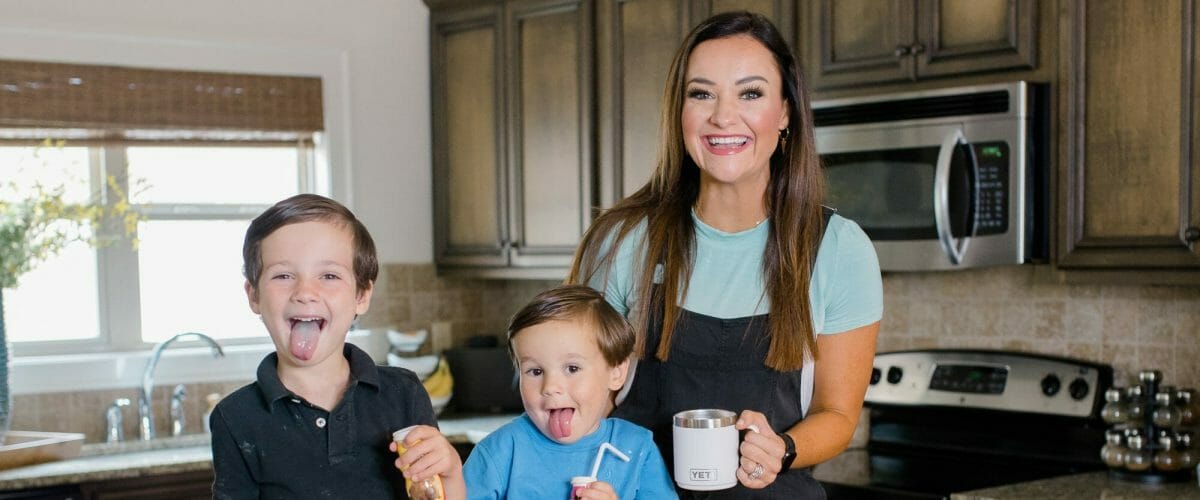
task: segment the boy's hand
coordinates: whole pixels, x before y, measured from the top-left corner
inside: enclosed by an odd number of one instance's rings
[[[404,441],[407,451],[396,459],[394,464],[406,478],[415,481],[421,481],[437,474],[450,479],[462,480],[462,462],[457,452],[451,444],[435,427],[420,425],[409,432]],[[389,450],[395,453],[397,449],[395,442],[389,442]]]
[[[577,490],[576,498],[580,499],[595,500],[619,500],[614,488],[608,483],[601,481],[596,481],[589,484],[585,487]]]

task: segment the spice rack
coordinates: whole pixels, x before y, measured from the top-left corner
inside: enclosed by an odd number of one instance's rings
[[[1101,458],[1109,468],[1111,476],[1121,480],[1144,483],[1160,483],[1188,481],[1194,474],[1200,461],[1200,442],[1196,441],[1196,426],[1200,420],[1195,389],[1179,389],[1162,383],[1162,373],[1158,370],[1141,370],[1138,375],[1138,384],[1123,388],[1114,386],[1106,391],[1101,417],[1109,426],[1106,435],[1106,443],[1101,450]]]

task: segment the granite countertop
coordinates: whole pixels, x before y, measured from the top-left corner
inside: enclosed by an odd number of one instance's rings
[[[212,462],[210,439],[208,435],[190,435],[173,438],[162,438],[147,442],[135,441],[111,444],[84,444],[78,457],[0,471],[0,491],[5,491],[130,478],[211,470]],[[450,441],[456,443],[475,443],[517,415],[457,415],[439,419],[439,426]]]
[[[0,471],[0,491],[14,490],[130,478],[210,470],[212,461],[208,435],[176,437],[147,442],[132,442],[113,445],[103,444],[84,444],[79,457],[69,459],[26,466]]]
[[[1164,500],[1183,499],[1200,499],[1200,487],[1194,477],[1191,481],[1158,485],[1146,485],[1118,480],[1110,477],[1107,471],[1098,471],[957,493],[951,495],[951,500],[1008,500],[1038,498],[1102,499],[1107,500],[1158,499]],[[826,462],[815,466],[813,476],[820,481],[850,486],[868,486],[870,479],[869,455],[865,449],[849,449]]]
[[[1098,499],[1113,500],[1140,499],[1200,499],[1200,487],[1195,480],[1184,482],[1155,485],[1146,485],[1118,480],[1110,477],[1107,471],[1092,472],[958,493],[951,495],[951,500],[989,500],[1043,498]]]

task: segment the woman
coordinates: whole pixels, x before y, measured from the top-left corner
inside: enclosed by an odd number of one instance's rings
[[[670,70],[664,97],[658,165],[649,183],[599,217],[584,237],[567,281],[592,285],[637,326],[640,361],[614,415],[651,428],[664,457],[671,462],[671,415],[685,409],[722,408],[739,411],[738,429],[756,428],[742,442],[736,488],[710,493],[715,498],[823,498],[824,492],[810,474],[810,467],[844,450],[856,426],[871,369],[882,306],[882,286],[875,253],[864,233],[855,223],[822,210],[822,175],[815,150],[808,97],[794,58],[776,28],[762,15],[738,12],[715,15],[695,28],[680,47]],[[710,494],[680,491],[686,497]]]

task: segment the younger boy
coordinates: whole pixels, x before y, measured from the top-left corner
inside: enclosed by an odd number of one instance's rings
[[[628,463],[606,452],[594,483],[578,491],[576,498],[599,499],[655,499],[676,498],[676,491],[649,430],[623,420],[607,417],[613,408],[613,397],[626,378],[634,343],[634,332],[625,319],[612,308],[597,291],[585,286],[563,286],[541,293],[513,317],[508,329],[510,354],[516,366],[525,413],[483,439],[469,456],[463,469],[470,498],[527,498],[566,499],[572,491],[570,481],[573,476],[588,476],[602,444],[608,443],[629,457]]]
[[[304,498],[404,498],[404,476],[419,480],[439,474],[451,499],[465,497],[460,458],[437,429],[429,398],[415,374],[399,368],[378,367],[365,352],[344,341],[354,319],[367,311],[378,266],[373,240],[361,222],[343,205],[322,196],[303,194],[283,200],[254,219],[247,230],[243,248],[245,289],[252,310],[259,314],[277,349],[265,357],[257,369],[257,382],[237,390],[219,403],[210,418],[215,479],[213,499]],[[395,456],[392,432],[414,424],[425,424],[410,433],[405,444],[417,443],[402,457]]]

